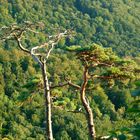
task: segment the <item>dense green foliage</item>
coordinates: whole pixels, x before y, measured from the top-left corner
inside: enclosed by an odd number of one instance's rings
[[[120,56],[126,57],[125,60],[128,59],[128,55],[138,63],[140,62],[139,54],[140,50],[140,2],[137,0],[108,0],[110,1],[102,0],[70,0],[66,1],[62,0],[41,0],[37,1],[33,0],[28,1],[24,0],[0,0],[0,27],[16,23],[21,24],[25,21],[30,21],[35,22],[42,21],[46,28],[41,30],[40,34],[34,35],[33,33],[27,34],[24,43],[28,48],[39,44],[46,41],[46,34],[52,34],[59,30],[74,28],[73,29],[77,33],[75,37],[60,41],[47,63],[48,74],[51,82],[55,85],[59,83],[63,78],[64,75],[70,77],[72,81],[78,84],[81,84],[82,74],[82,65],[79,60],[77,60],[74,54],[66,51],[63,49],[73,45],[78,45],[82,46],[82,49],[86,49],[87,44],[92,44],[93,42],[105,47],[112,47],[115,52]],[[0,42],[0,126],[0,139],[5,138],[14,139],[25,139],[29,140],[36,139],[45,139],[44,124],[44,106],[42,81],[41,72],[38,65],[32,59],[32,58],[17,49],[17,44],[13,41],[7,41],[3,43]],[[139,92],[139,81],[135,82],[133,78],[129,81],[125,80],[124,81],[115,83],[111,80],[107,82],[103,81],[89,82],[89,86],[88,97],[94,113],[96,128],[98,136],[111,134],[116,136],[123,140],[130,138],[135,139],[139,139],[140,123],[140,114],[136,112],[139,110]],[[88,130],[82,105],[80,101],[79,93],[73,88],[65,86],[67,87],[54,89],[51,93],[53,102],[52,108],[53,110],[53,126],[54,138],[57,140],[88,140]],[[79,110],[77,109],[82,108],[82,113],[73,113],[72,111]],[[116,71],[121,72],[116,69],[110,69],[111,72]],[[103,55],[98,57],[101,58]]]
[[[50,32],[53,27],[62,28],[74,28],[78,34],[74,40],[69,40],[68,43],[71,44],[77,44],[83,45],[89,43],[94,42],[98,44],[102,44],[105,47],[111,47],[115,50],[121,55],[135,55],[139,54],[140,24],[140,14],[139,10],[140,8],[140,4],[137,0],[131,1],[133,0],[116,0],[118,1],[110,0],[109,1],[103,0],[94,0],[96,1],[88,0],[72,0],[68,1],[58,0],[43,0],[37,1],[31,0],[30,2],[18,0],[6,1],[0,0],[0,14],[1,12],[0,21],[1,21],[0,25],[8,24],[15,22],[22,23],[26,20],[35,21],[44,21],[47,28],[45,30],[47,33]],[[33,43],[37,42],[34,39]]]

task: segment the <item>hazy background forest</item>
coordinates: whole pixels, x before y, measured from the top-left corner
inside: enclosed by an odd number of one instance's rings
[[[79,82],[82,77],[82,65],[73,54],[62,49],[68,46],[77,45],[84,47],[89,44],[95,43],[105,47],[111,47],[116,54],[123,58],[129,58],[134,60],[140,65],[140,0],[55,0],[0,0],[0,28],[5,25],[9,25],[14,23],[21,24],[25,21],[38,22],[43,22],[46,28],[41,30],[43,31],[36,35],[32,34],[27,35],[30,39],[25,40],[24,44],[29,48],[45,41],[47,35],[51,35],[60,30],[73,29],[76,33],[75,37],[61,40],[52,54],[47,65],[48,74],[52,83],[57,84],[61,81],[60,76],[65,75],[69,76],[75,83],[80,84]],[[8,41],[4,42],[0,42],[0,139],[6,138],[10,140],[45,140],[44,132],[45,125],[44,120],[44,104],[41,72],[39,66],[27,55],[17,48],[17,44],[13,41]],[[118,137],[121,140],[140,140],[140,134],[140,80],[130,80],[130,82],[124,81],[113,84],[111,82],[113,81],[105,82],[97,81],[95,84],[89,83],[92,88],[88,93],[88,97],[94,114],[96,131],[98,136],[111,135]],[[66,87],[54,89],[51,93],[53,98],[52,109],[53,131],[55,140],[88,140],[88,129],[86,120],[84,114],[70,112],[73,110],[83,109],[78,92],[74,89],[66,86]]]

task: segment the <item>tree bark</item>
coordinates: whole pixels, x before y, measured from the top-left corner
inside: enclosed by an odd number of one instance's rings
[[[49,83],[46,70],[46,61],[45,58],[42,64],[42,72],[44,85],[44,89],[45,103],[45,109],[46,123],[46,140],[53,140],[52,126],[51,115],[51,105],[50,90]]]
[[[86,114],[88,115],[86,115],[88,123],[89,133],[90,131],[90,136],[91,140],[95,140],[96,138],[95,125],[94,124],[93,117],[93,113],[91,108],[89,104],[85,94],[86,86],[88,82],[88,68],[86,67],[85,66],[83,78],[84,79],[83,83],[81,87],[80,96],[81,94],[81,100],[84,107],[86,111]]]

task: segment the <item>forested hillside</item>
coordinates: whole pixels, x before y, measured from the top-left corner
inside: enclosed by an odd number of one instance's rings
[[[66,0],[37,0],[0,0],[0,39],[2,38],[3,34],[2,30],[4,26],[8,26],[15,23],[21,26],[26,22],[29,21],[34,23],[39,22],[43,23],[44,28],[40,29],[38,34],[30,33],[27,35],[22,43],[29,49],[46,41],[47,37],[70,28],[76,33],[73,37],[60,40],[56,48],[52,53],[47,64],[47,70],[50,82],[56,85],[66,76],[78,85],[82,83],[82,79],[83,69],[82,64],[77,58],[73,52],[64,50],[74,46],[81,46],[83,49],[92,44],[95,43],[106,48],[111,47],[118,56],[126,60],[129,59],[133,60],[140,66],[140,0]],[[0,42],[0,126],[0,139],[6,138],[10,140],[45,140],[45,134],[44,100],[41,71],[39,66],[30,56],[18,49],[16,41],[11,40],[1,41]],[[93,111],[95,122],[95,128],[97,132],[97,136],[102,136],[111,135],[117,137],[121,140],[127,140],[131,139],[136,140],[140,139],[140,101],[140,76],[134,77],[131,75],[132,78],[125,80],[115,82],[112,80],[96,80],[95,82],[89,81],[87,91],[88,99]],[[68,86],[56,88],[51,91],[52,101],[52,118],[53,132],[55,140],[88,140],[88,128],[84,109],[80,100],[80,94],[76,89]],[[95,71],[98,73],[99,69]],[[78,112],[79,109],[83,111]]]

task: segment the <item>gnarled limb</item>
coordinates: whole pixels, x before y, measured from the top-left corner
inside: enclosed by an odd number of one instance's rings
[[[68,85],[77,89],[80,90],[82,88],[80,86],[71,82],[71,80],[68,81],[64,82],[66,83],[59,83],[58,85],[50,86],[50,89],[52,89],[66,86]]]
[[[50,40],[48,43],[48,45],[51,45],[51,47],[47,53],[46,55],[46,59],[48,59],[49,56],[55,45],[57,45],[61,38],[67,36],[67,32],[68,34],[67,30],[63,33],[58,33],[60,34],[53,36],[56,38],[54,40]],[[50,38],[54,37],[52,36],[48,37]]]
[[[88,76],[89,76],[88,72],[88,68],[86,67],[84,67],[83,82],[83,84],[81,86],[80,95],[82,103],[86,111],[87,115],[86,114],[89,128],[90,136],[92,140],[95,140],[96,139],[95,124],[94,126],[93,115],[92,110],[87,99],[85,93],[86,95],[86,88],[88,81]]]
[[[21,38],[19,38],[15,37],[18,44],[18,47],[23,51],[29,54],[31,54],[31,52],[27,49],[24,47],[23,46],[21,43]]]

